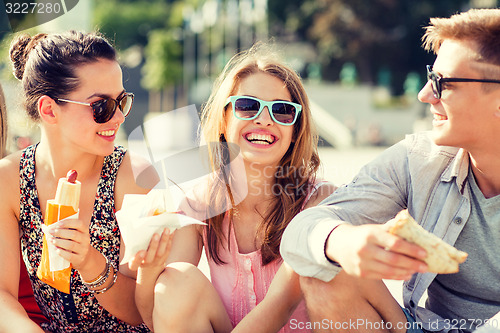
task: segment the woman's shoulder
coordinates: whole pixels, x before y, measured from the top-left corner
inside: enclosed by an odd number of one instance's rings
[[[184,213],[184,214],[202,221],[214,216],[208,216],[209,206],[214,215],[217,215],[224,212],[226,209],[219,210],[215,207],[210,207],[210,193],[211,183],[213,186],[213,178],[210,176],[205,176],[192,183],[187,186],[181,186],[177,192],[182,193],[179,197],[179,202],[178,209]]]
[[[331,195],[338,187],[332,183],[328,181],[324,180],[317,180],[313,185],[310,193],[310,197],[306,204],[304,208],[312,207],[318,205],[322,201]]]
[[[120,209],[125,194],[145,194],[149,192],[160,179],[156,178],[156,183],[153,184],[154,181],[145,182],[143,172],[148,172],[155,173],[155,171],[151,164],[146,160],[139,157],[138,155],[132,154],[128,151],[126,151],[117,172],[114,191],[115,197],[115,204],[117,209]]]
[[[136,153],[130,151],[126,151],[120,168],[119,172],[123,175],[128,179],[133,179],[135,184],[141,188],[149,190],[157,186],[161,179],[160,178],[157,170],[155,165],[151,163],[151,161]]]
[[[23,151],[17,151],[1,159],[0,160],[0,177],[2,185],[8,182],[16,182],[18,185],[18,178],[19,174],[20,162]]]
[[[19,176],[20,160],[22,155],[22,151],[18,151],[7,156],[0,160],[0,184],[2,184],[0,187],[0,201],[3,203],[11,203],[14,205],[19,205]]]

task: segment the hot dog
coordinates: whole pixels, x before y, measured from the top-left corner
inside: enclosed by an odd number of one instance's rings
[[[47,201],[45,218],[44,222],[47,226],[65,218],[72,216],[78,213],[81,188],[81,183],[76,180],[78,173],[74,170],[70,170],[67,174],[66,178],[59,179],[58,186],[56,192],[55,199]],[[51,265],[49,257],[49,251],[46,238],[44,235],[41,261],[37,271],[37,277],[45,283],[61,291],[69,294],[70,288],[71,266],[63,269],[51,271]]]

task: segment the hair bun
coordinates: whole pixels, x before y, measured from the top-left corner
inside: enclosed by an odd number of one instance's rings
[[[10,52],[10,57],[13,64],[14,70],[14,75],[17,79],[22,80],[26,63],[30,52],[38,43],[39,41],[47,36],[47,34],[40,33],[32,37],[26,34],[19,35],[16,39],[14,39],[11,45]]]

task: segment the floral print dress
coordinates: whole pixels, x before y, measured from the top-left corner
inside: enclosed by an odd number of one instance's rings
[[[79,274],[76,270],[72,270],[70,286],[70,294],[66,294],[44,283],[37,278],[36,273],[41,259],[43,236],[41,226],[43,222],[35,179],[35,156],[36,146],[30,146],[23,151],[20,162],[20,213],[21,247],[22,254],[31,282],[36,300],[40,308],[50,323],[43,324],[43,328],[52,332],[150,332],[145,325],[131,326],[115,317],[105,310],[87,287],[83,285]],[[98,186],[90,226],[91,245],[103,254],[117,267],[119,263],[120,237],[120,231],[115,217],[114,188],[117,172],[126,151],[123,147],[115,147],[114,153],[106,157],[104,161]]]

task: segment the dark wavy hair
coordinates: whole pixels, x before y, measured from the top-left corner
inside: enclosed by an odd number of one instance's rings
[[[95,62],[100,59],[116,60],[116,52],[112,45],[102,36],[97,33],[85,33],[73,31],[63,34],[38,34],[34,36],[23,34],[16,37],[13,41],[10,48],[10,57],[13,65],[15,77],[22,81],[25,98],[25,108],[30,118],[36,121],[39,119],[37,104],[40,97],[45,95],[55,99],[64,97],[79,87],[79,80],[74,70],[79,66]]]

